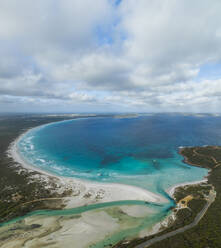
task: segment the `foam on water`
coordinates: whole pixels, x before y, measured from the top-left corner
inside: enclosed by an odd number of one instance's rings
[[[151,206],[158,211],[154,215],[143,220],[143,224],[136,228],[117,233],[109,239],[105,241],[114,243],[130,235],[133,236],[144,228],[152,226],[167,216],[174,203],[172,199],[167,195],[166,190],[172,186],[182,183],[202,180],[209,172],[205,169],[188,165],[182,162],[183,158],[178,152],[179,147],[192,146],[202,146],[207,144],[214,145],[221,145],[221,117],[205,115],[201,116],[171,114],[165,115],[153,114],[131,118],[92,118],[72,120],[54,123],[30,130],[19,139],[17,146],[19,152],[21,156],[25,161],[34,166],[41,169],[61,176],[74,177],[93,180],[97,181],[122,183],[140,187],[161,195],[168,198],[169,202],[161,206]],[[79,209],[66,210],[68,211],[87,211],[91,206],[85,206]],[[103,247],[105,243],[100,243],[96,247]],[[53,210],[45,214],[56,214]],[[114,203],[107,203],[107,206],[112,206]],[[63,214],[62,209],[58,214]],[[118,205],[122,203],[116,203]]]
[[[186,165],[182,162],[183,158],[178,153],[179,146],[190,146],[210,144],[217,145],[221,143],[221,117],[205,116],[202,118],[193,116],[173,115],[152,115],[150,116],[142,116],[135,118],[125,118],[121,119],[113,118],[92,118],[72,120],[49,124],[29,131],[20,140],[18,144],[18,149],[23,158],[29,163],[42,169],[62,176],[84,178],[98,181],[123,183],[138,186],[154,192],[159,193],[176,184],[200,180],[207,175],[207,170],[200,168]]]

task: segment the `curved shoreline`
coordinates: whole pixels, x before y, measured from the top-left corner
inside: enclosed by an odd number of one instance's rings
[[[124,201],[124,197],[126,197],[125,201],[130,200],[146,201],[166,203],[164,198],[153,193],[138,187],[124,184],[114,183],[106,183],[92,182],[88,180],[80,179],[72,177],[67,177],[59,176],[50,172],[41,169],[33,165],[29,164],[22,159],[21,155],[17,149],[17,144],[22,137],[28,132],[32,130],[53,124],[58,122],[52,122],[50,123],[41,125],[27,130],[23,133],[18,136],[11,144],[8,151],[8,155],[10,156],[17,162],[26,170],[39,172],[43,176],[48,178],[55,178],[61,183],[62,187],[68,185],[72,187],[79,186],[79,188],[84,187],[83,192],[80,197],[73,195],[69,197],[68,201],[69,201],[66,208],[76,208],[87,204],[106,203],[122,200]],[[86,201],[82,197],[84,193],[90,191],[90,190],[94,191],[105,190],[107,195],[102,199],[98,200],[98,201],[94,199]],[[189,185],[197,184],[208,181],[204,179],[199,181],[188,182],[177,184],[167,189],[166,192],[173,198],[173,196],[175,189],[182,186]],[[157,222],[153,227],[153,233],[146,233],[146,236],[155,233],[159,232],[158,224],[162,222]],[[132,197],[139,195],[140,199],[135,199]],[[59,122],[73,121],[76,119],[60,121]],[[129,193],[131,198],[127,198],[128,196]],[[113,198],[117,195],[118,198]],[[119,197],[119,191],[121,192]]]
[[[106,200],[101,202],[117,201],[121,200],[135,200],[148,201],[158,203],[167,203],[169,200],[157,194],[151,192],[147,190],[136,186],[132,186],[127,184],[115,183],[109,183],[93,182],[89,180],[85,179],[81,179],[73,177],[69,177],[58,175],[52,172],[38,168],[38,167],[28,163],[19,153],[18,149],[17,144],[28,132],[48,126],[53,125],[58,123],[69,122],[84,118],[84,119],[89,117],[80,117],[80,118],[51,122],[49,123],[30,128],[18,136],[11,144],[8,149],[7,153],[13,160],[19,164],[25,169],[29,171],[35,171],[43,175],[48,177],[52,177],[58,179],[63,185],[68,184],[68,185],[77,183],[80,184],[84,184],[87,188],[91,188],[96,189],[97,187],[102,188],[108,189],[109,191],[112,187],[113,191],[117,191],[117,189],[123,189],[123,199],[119,197],[115,198],[113,196]],[[207,181],[208,174],[205,179],[189,182],[185,182],[174,185],[165,190],[170,197],[174,199],[173,195],[176,189],[188,185],[196,185]],[[131,197],[125,197],[125,193],[131,194],[132,191],[136,196],[135,198]],[[184,162],[189,165],[196,166],[196,165],[189,164],[184,155]],[[184,147],[180,147],[181,150]],[[81,206],[78,203],[77,206]],[[118,194],[120,192],[116,192]],[[180,150],[179,153],[180,155]]]
[[[180,187],[182,187],[192,185],[197,185],[199,184],[208,182],[207,176],[206,178],[201,180],[190,182],[186,182],[178,184],[175,185],[167,189],[166,191],[170,197],[172,197],[173,199],[174,194],[177,188],[178,189]]]
[[[16,138],[11,144],[7,152],[12,159],[19,164],[25,169],[29,171],[35,171],[45,176],[55,178],[59,181],[62,186],[68,185],[71,188],[78,186],[78,188],[84,188],[83,192],[94,191],[99,191],[104,190],[106,193],[103,198],[95,202],[107,202],[125,200],[133,200],[146,201],[156,203],[161,203],[163,204],[169,202],[166,198],[139,187],[124,184],[116,183],[108,183],[92,182],[88,180],[84,179],[80,179],[73,177],[69,177],[59,176],[30,164],[20,155],[18,149],[17,144],[28,132],[51,125],[62,122],[70,122],[78,119],[70,119],[72,120],[67,120],[45,124],[35,127],[31,128],[27,130]],[[82,199],[82,195],[80,193],[81,197],[77,197],[75,196],[73,200],[69,202],[68,207],[72,209],[73,205],[77,207],[81,206],[85,204],[89,204],[91,203]],[[90,202],[94,204],[94,199]],[[81,198],[77,200],[76,198]]]
[[[149,240],[144,242],[139,245],[135,246],[135,248],[143,248],[148,247],[156,243],[172,237],[176,235],[184,232],[194,227],[199,224],[200,220],[203,218],[206,213],[208,209],[215,200],[216,195],[214,194],[210,194],[210,198],[206,203],[201,211],[197,214],[192,223],[188,224],[173,231],[167,233],[160,236],[155,237]]]

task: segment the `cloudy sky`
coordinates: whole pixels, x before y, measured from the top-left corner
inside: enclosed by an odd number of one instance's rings
[[[159,112],[167,111],[220,112],[221,105],[221,0],[92,0],[40,0],[36,1],[24,0],[0,0],[0,111],[59,112]]]

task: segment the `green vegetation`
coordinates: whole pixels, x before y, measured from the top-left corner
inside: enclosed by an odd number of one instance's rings
[[[156,248],[163,247],[167,248],[171,247],[176,248],[180,247],[185,248],[203,248],[207,247],[216,248],[221,248],[221,238],[220,234],[221,226],[221,166],[218,165],[221,163],[221,147],[217,147],[207,146],[208,147],[185,148],[181,150],[181,154],[185,156],[186,160],[187,161],[199,166],[201,165],[204,167],[212,169],[208,178],[208,183],[213,185],[217,194],[215,202],[211,205],[206,214],[202,219],[197,226],[183,233],[154,244],[150,247]],[[197,156],[195,152],[196,150],[199,155]]]
[[[7,151],[10,144],[12,142],[22,133],[30,128],[51,122],[60,121],[68,119],[73,119],[73,117],[65,116],[26,115],[6,115],[8,116],[1,115],[0,118],[0,186],[0,222],[6,221],[18,216],[22,216],[28,212],[39,209],[58,209],[63,207],[62,200],[57,199],[53,200],[36,201],[36,199],[62,197],[71,192],[64,192],[64,194],[59,194],[54,191],[48,190],[48,182],[43,182],[37,179],[33,180],[30,180],[33,175],[40,175],[36,172],[29,172],[23,169],[20,165],[15,163],[13,159],[7,156]],[[50,184],[51,189],[56,189],[56,185],[52,180]],[[26,204],[27,202],[31,203]]]
[[[177,229],[178,228],[186,225],[192,222],[196,216],[197,213],[201,211],[205,204],[206,200],[205,200],[210,190],[214,187],[216,194],[216,199],[209,208],[204,216],[196,226],[184,232],[158,242],[150,246],[152,248],[203,248],[221,248],[221,238],[220,234],[221,226],[221,157],[221,147],[213,146],[208,146],[204,147],[194,147],[182,148],[179,153],[184,156],[186,162],[195,166],[199,166],[211,169],[208,178],[208,184],[202,183],[201,185],[180,187],[175,193],[174,197],[177,203],[187,195],[191,195],[195,198],[188,203],[189,209],[185,208],[178,211],[176,221],[166,229],[159,233],[143,239],[137,239],[132,241],[128,244],[121,243],[116,246],[118,248],[133,248],[145,241]]]
[[[205,215],[200,221],[198,225],[189,230],[154,244],[150,247],[157,248],[192,248],[221,248],[221,238],[220,234],[221,226],[221,147],[213,146],[206,147],[190,147],[181,149],[180,152],[184,157],[187,163],[197,166],[201,166],[211,170],[208,177],[208,184],[204,183],[196,186],[189,186],[181,187],[176,191],[174,196],[177,203],[188,195],[193,195],[193,200],[188,201],[188,208],[184,208],[179,210],[173,209],[177,216],[176,220],[167,229],[163,229],[160,233],[141,239],[137,239],[125,244],[122,242],[116,245],[117,248],[123,247],[130,248],[134,247],[138,244],[157,236],[167,233],[192,222],[198,213],[204,207],[206,200],[204,200],[213,186],[217,194],[215,202],[211,205]],[[49,209],[62,208],[62,201],[58,199],[47,201],[43,201],[35,202],[36,199],[61,197],[63,196],[47,189],[46,184],[41,181],[35,180],[30,180],[31,176],[39,174],[36,172],[29,172],[24,170],[9,157],[7,155],[7,150],[11,142],[26,130],[32,127],[55,121],[60,121],[68,118],[67,116],[63,117],[48,117],[37,115],[19,115],[15,116],[0,116],[0,208],[0,223],[15,217],[23,215],[30,211],[41,209]],[[52,183],[52,188],[57,186]],[[27,204],[24,203],[31,202]]]
[[[188,208],[182,208],[178,210],[176,209],[178,208],[173,209],[173,210],[176,215],[176,220],[168,224],[170,225],[165,229],[163,226],[161,232],[144,238],[139,238],[132,240],[129,244],[123,241],[117,244],[114,248],[133,248],[142,243],[153,238],[178,229],[193,222],[198,213],[202,210],[205,205],[206,201],[204,197],[204,193],[205,191],[206,195],[209,193],[209,189],[211,189],[211,186],[206,186],[206,189],[204,189],[205,186],[203,187],[199,185],[195,186],[190,186],[180,187],[175,193],[175,199],[177,203],[186,196],[190,194],[194,196],[193,200],[189,201],[188,206]],[[160,243],[164,244],[163,241],[158,243],[160,244]],[[174,247],[172,246],[167,246],[170,247]],[[160,246],[163,247],[165,246]]]
[[[187,163],[197,166],[204,167],[209,169],[213,169],[217,167],[221,162],[221,147],[215,146],[207,146],[205,147],[190,147],[184,148],[180,150],[180,154],[184,156]]]

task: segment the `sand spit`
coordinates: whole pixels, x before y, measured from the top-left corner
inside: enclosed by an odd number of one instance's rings
[[[147,206],[142,206],[134,205],[132,206],[121,206],[120,209],[126,214],[132,217],[140,218],[143,217],[147,216],[156,212],[152,209],[145,207]]]
[[[182,187],[192,185],[197,185],[203,183],[207,183],[208,181],[208,180],[206,177],[205,179],[192,182],[186,182],[178,184],[175,185],[167,189],[167,192],[172,198],[174,194],[176,189],[180,187]]]
[[[8,225],[0,228],[0,248],[18,248],[22,247],[29,248],[45,247],[56,248],[64,247],[69,248],[83,248],[94,247],[94,245],[105,240],[111,240],[112,235],[124,231],[127,233],[127,229],[139,227],[142,222],[142,218],[131,216],[122,211],[121,207],[110,207],[101,209],[93,210],[79,214],[71,214],[66,216],[62,215],[56,216],[29,216],[19,222]],[[146,211],[145,216],[148,216],[148,210],[151,216],[151,211],[146,207],[141,211]],[[135,209],[131,210],[134,214]]]
[[[71,247],[80,248],[88,247],[92,243],[100,241],[104,239],[106,235],[110,235],[114,232],[119,230],[120,225],[118,224],[118,220],[112,217],[103,211],[96,212],[94,211],[90,212],[90,211],[80,215],[63,217],[61,216],[45,217],[38,216],[26,218],[22,223],[8,227],[0,228],[0,238],[5,239],[2,243],[0,239],[0,246],[3,248],[18,248],[22,247],[27,248],[44,247],[46,246],[56,248],[62,247],[73,248]],[[9,234],[7,238],[6,232]]]
[[[110,207],[103,209],[88,211],[78,215],[62,216],[30,216],[18,223],[11,224],[0,228],[0,247],[5,248],[29,247],[32,248],[43,246],[55,248],[62,247],[68,247],[85,248],[100,242],[110,236],[127,228],[139,226],[142,220],[142,218],[154,214],[154,211],[145,206],[136,206]],[[27,163],[20,155],[17,148],[17,143],[25,134],[21,134],[11,145],[8,151],[8,155],[13,158],[15,162],[19,164],[19,170],[33,172],[30,177],[30,181],[41,180],[47,189],[60,195],[63,200],[64,208],[68,209],[98,203],[129,200],[137,200],[163,204],[169,202],[166,198],[138,187],[128,185],[113,183],[104,183],[94,182],[73,178],[61,177],[39,169]]]

